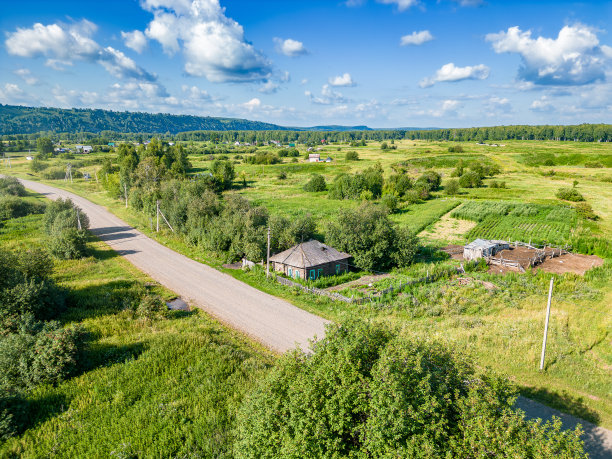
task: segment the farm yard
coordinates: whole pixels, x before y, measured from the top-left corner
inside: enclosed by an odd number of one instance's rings
[[[343,296],[364,301],[347,304],[266,279],[261,267],[249,271],[225,269],[221,266],[238,260],[231,250],[215,251],[201,241],[204,236],[179,229],[186,223],[176,212],[186,205],[165,188],[159,195],[162,210],[178,233],[166,227],[156,234],[154,215],[144,204],[137,211],[131,196],[126,209],[121,192],[107,179],[118,173],[119,161],[113,152],[43,160],[44,169],[36,171],[24,152],[13,154],[11,174],[69,189],[109,208],[121,218],[175,250],[213,266],[260,289],[286,299],[307,310],[333,320],[360,317],[400,326],[407,337],[436,337],[474,356],[479,364],[512,376],[522,393],[608,427],[612,426],[612,395],[609,390],[612,287],[612,253],[608,242],[612,237],[612,171],[607,165],[612,155],[611,143],[532,141],[503,141],[503,148],[469,142],[454,142],[395,139],[390,148],[382,149],[382,142],[368,141],[365,146],[342,142],[318,146],[321,156],[334,159],[328,163],[311,163],[306,159],[307,145],[298,144],[294,147],[227,145],[195,141],[177,141],[188,153],[188,177],[213,173],[215,161],[231,163],[234,173],[229,185],[221,194],[225,200],[237,195],[283,220],[286,228],[309,215],[314,225],[308,236],[326,241],[341,212],[358,211],[365,203],[384,211],[392,225],[419,235],[419,247],[411,265],[366,269],[354,268],[350,278],[303,281],[304,285],[333,290]],[[506,269],[501,277],[497,266],[465,262],[461,255],[444,253],[447,247],[459,248],[478,237],[568,248],[571,253],[547,260],[523,274]],[[549,354],[550,358],[545,374],[537,371],[547,287],[552,274],[555,278]],[[562,187],[577,189],[595,216],[586,216],[577,202],[559,199],[555,194]],[[448,184],[481,167],[489,168],[476,186],[459,186],[454,192]],[[316,174],[323,178],[325,187],[318,192],[304,189]],[[265,245],[265,231],[255,228],[248,243]],[[66,163],[72,163],[74,181],[64,181]],[[436,173],[441,178],[438,186],[423,186]],[[258,214],[253,210],[244,221],[255,221]],[[107,157],[113,158],[112,170],[103,163]],[[263,252],[254,249],[255,261],[261,260]],[[461,145],[463,152],[448,151]],[[542,156],[552,161],[534,160]]]

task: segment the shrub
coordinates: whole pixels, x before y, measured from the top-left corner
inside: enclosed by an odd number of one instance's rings
[[[311,178],[303,187],[305,191],[310,192],[317,192],[326,191],[327,187],[325,179],[322,175],[318,174],[312,174]]]
[[[397,210],[398,203],[398,199],[396,195],[388,193],[382,195],[381,201],[381,205],[386,209],[388,213],[392,214],[396,212]]]
[[[150,321],[156,318],[163,317],[166,315],[168,308],[166,304],[161,297],[156,295],[152,295],[146,294],[142,299],[137,307],[136,313],[138,317],[147,321]]]
[[[45,205],[41,203],[32,203],[24,200],[16,196],[10,195],[0,195],[0,221],[27,216],[27,215],[44,212]]]
[[[441,175],[434,171],[428,171],[423,174],[416,180],[415,185],[416,186],[420,185],[426,188],[428,192],[434,191],[438,190],[441,184]]]
[[[359,156],[357,152],[355,151],[348,151],[345,157],[347,161],[357,161],[359,160]]]
[[[25,196],[27,193],[25,187],[14,177],[6,176],[8,177],[0,177],[0,195],[9,195],[21,197]]]
[[[584,163],[584,167],[587,168],[603,168],[604,166],[601,162],[595,161],[589,161]]]
[[[80,349],[84,336],[83,330],[78,326],[62,328],[60,324],[56,322],[41,323],[29,320],[17,333],[10,334],[0,338],[0,387],[10,391],[18,390],[25,387],[30,388],[43,383],[56,384],[76,372]]]
[[[480,175],[476,172],[472,171],[468,171],[462,175],[459,179],[459,185],[463,188],[474,188],[482,186],[482,179]]]
[[[456,146],[451,146],[448,148],[448,152],[455,153],[463,153],[464,151],[463,147],[459,145],[454,145]]]
[[[87,230],[89,226],[89,220],[86,214],[81,211],[70,199],[62,200],[61,198],[48,204],[43,221],[45,231],[49,236],[49,250],[54,256],[64,259],[74,259],[82,257],[86,254]]]
[[[456,195],[459,191],[460,190],[459,181],[455,179],[450,179],[446,184],[444,190],[445,194],[450,195]]]
[[[588,203],[584,202],[580,202],[576,204],[575,209],[577,214],[581,217],[585,219],[593,220],[597,220],[599,218],[598,217],[594,212],[592,208]]]
[[[279,180],[285,180],[287,178],[287,174],[286,171],[280,171],[277,176]]]
[[[574,187],[563,187],[558,189],[556,193],[556,197],[562,200],[570,201],[575,202],[583,201],[585,200],[581,193]]]
[[[506,187],[506,182],[504,181],[496,181],[494,180],[489,183],[489,188],[501,189],[505,189]]]
[[[560,421],[553,425],[524,420],[523,416],[512,409],[516,393],[507,381],[488,370],[478,373],[471,360],[446,345],[403,338],[397,332],[379,325],[353,321],[329,326],[324,339],[314,344],[312,356],[298,350],[284,355],[244,401],[237,414],[237,438],[234,451],[235,457],[487,457],[541,457],[543,452],[546,457],[585,457],[579,437],[580,431],[560,432]]]

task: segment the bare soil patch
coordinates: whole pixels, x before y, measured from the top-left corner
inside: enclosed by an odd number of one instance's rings
[[[462,245],[450,244],[445,247],[440,249],[442,251],[450,255],[452,259],[461,260],[463,260],[463,251],[464,247]]]
[[[574,254],[570,253],[554,258],[546,260],[541,264],[536,267],[546,272],[559,273],[572,272],[581,275],[592,268],[600,266],[604,263],[603,259],[593,255]]]

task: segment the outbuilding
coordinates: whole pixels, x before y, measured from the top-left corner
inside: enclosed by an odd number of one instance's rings
[[[315,280],[323,276],[340,274],[348,271],[351,255],[339,251],[327,245],[316,240],[311,240],[292,247],[271,257],[270,258],[271,267],[274,271],[282,273],[289,277]]]
[[[494,256],[498,252],[502,250],[509,249],[509,243],[501,240],[487,240],[479,238],[464,246],[463,258],[467,260],[472,260]]]

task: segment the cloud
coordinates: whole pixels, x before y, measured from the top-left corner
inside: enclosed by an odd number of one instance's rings
[[[449,63],[442,66],[433,77],[429,77],[422,80],[419,85],[423,88],[432,86],[438,82],[456,82],[469,79],[476,80],[482,80],[488,78],[490,70],[488,67],[483,64],[474,66],[458,67],[453,64],[455,63]]]
[[[44,25],[38,22],[31,28],[18,28],[16,32],[9,33],[5,43],[8,54],[29,58],[40,57],[47,57],[47,65],[58,70],[73,65],[73,61],[95,62],[100,64],[111,74],[120,78],[132,78],[140,80],[155,81],[156,77],[139,66],[122,52],[111,47],[102,47],[90,37],[97,30],[97,26],[89,21],[85,20],[68,26],[57,24]]]
[[[25,68],[20,68],[22,69],[15,70],[14,73],[21,78],[29,85],[33,85],[37,84],[39,80],[36,77],[32,75],[30,70]]]
[[[432,116],[438,118],[445,116],[453,115],[457,116],[457,109],[461,107],[461,104],[459,100],[449,99],[445,99],[441,104],[439,109],[433,109],[428,111],[427,113]]]
[[[333,90],[328,84],[322,85],[321,96],[316,96],[309,91],[305,91],[305,95],[310,101],[312,103],[320,105],[330,105],[336,103],[344,103],[349,101],[340,92]]]
[[[188,75],[205,77],[212,82],[250,82],[267,80],[271,73],[272,64],[264,55],[245,40],[243,26],[225,15],[225,9],[221,7],[218,0],[143,0],[142,4],[145,9],[153,13],[154,17],[145,31],[147,37],[159,42],[167,54],[172,55],[182,50],[185,61],[184,70]]]
[[[542,37],[533,38],[530,30],[524,32],[517,26],[511,27],[506,31],[487,35],[486,40],[491,42],[495,53],[517,53],[522,57],[522,63],[518,75],[520,79],[540,85],[582,85],[605,80],[605,74],[606,62],[611,58],[608,47],[599,45],[599,41],[594,29],[584,25],[564,26],[555,39]]]
[[[258,90],[258,91],[262,93],[269,94],[276,93],[280,87],[280,85],[270,80],[269,80],[261,86]]]
[[[277,52],[289,57],[295,57],[303,55],[308,54],[308,50],[304,46],[302,42],[292,39],[288,39],[274,38],[275,43]]]
[[[547,96],[542,96],[539,100],[534,100],[530,106],[530,110],[537,112],[550,112],[556,110]]]
[[[452,0],[455,2],[459,4],[460,6],[465,7],[476,7],[484,4],[484,0]]]
[[[409,8],[418,4],[419,4],[419,0],[377,0],[378,3],[387,4],[395,4],[397,7],[399,11],[403,11]]]
[[[130,32],[120,32],[126,46],[132,49],[138,53],[142,53],[142,51],[146,48],[147,44],[147,39],[143,32],[136,30]]]
[[[401,46],[414,45],[420,45],[429,41],[433,40],[434,38],[431,33],[427,30],[419,31],[419,32],[415,31],[408,35],[402,36],[400,43]]]
[[[355,84],[350,74],[348,73],[344,73],[343,75],[332,77],[334,78],[329,78],[329,83],[331,86],[342,87],[346,87],[355,86]]]
[[[202,90],[195,86],[182,85],[181,89],[187,96],[190,100],[202,102],[211,102],[213,99],[211,95],[205,90]]]
[[[502,97],[493,96],[484,102],[484,105],[489,115],[493,115],[501,113],[508,113],[512,111],[512,106],[508,98]]]
[[[260,99],[256,98],[253,98],[247,102],[243,104],[243,105],[247,110],[252,111],[259,108],[262,105]]]

